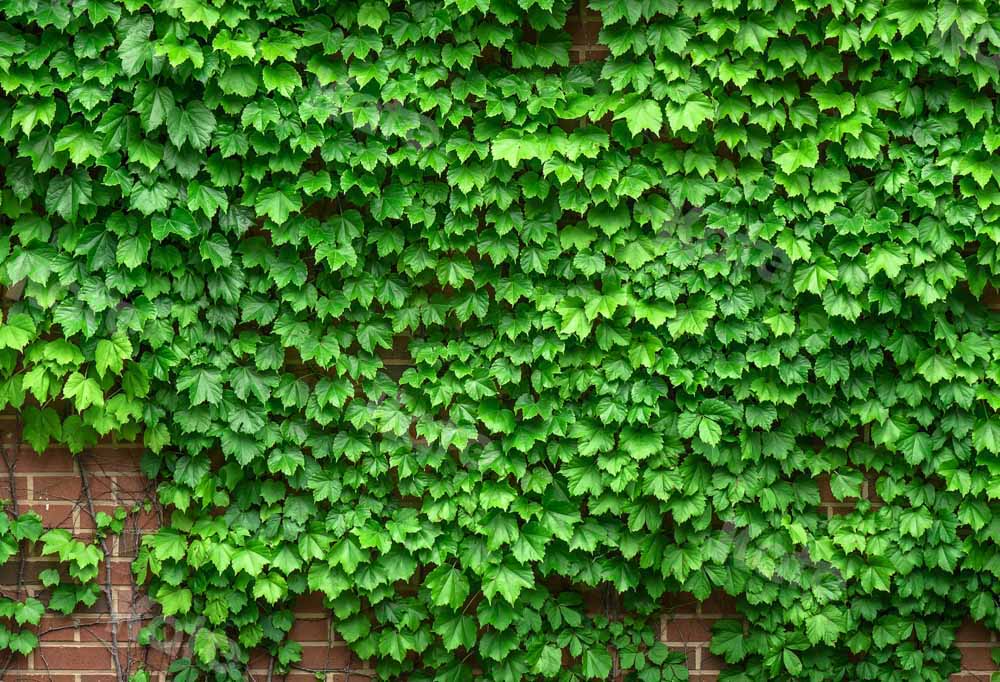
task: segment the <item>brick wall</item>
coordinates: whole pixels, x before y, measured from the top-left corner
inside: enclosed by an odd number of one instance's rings
[[[164,679],[164,671],[172,658],[185,654],[183,641],[142,648],[135,641],[138,631],[154,611],[131,577],[130,565],[141,533],[157,527],[160,519],[154,503],[153,510],[131,513],[124,533],[107,541],[111,567],[109,581],[101,566],[102,598],[92,607],[68,617],[46,616],[38,628],[41,646],[28,657],[0,658],[0,680],[19,682],[116,682],[112,651],[112,622],[117,622],[117,658],[126,675],[142,665]],[[19,511],[38,511],[47,527],[65,527],[84,539],[95,529],[90,509],[112,513],[116,507],[133,507],[136,503],[155,502],[155,495],[138,470],[141,446],[108,442],[77,458],[62,449],[52,449],[40,456],[13,439],[17,431],[13,417],[0,415],[0,440],[6,462],[0,462],[0,498],[10,497],[13,489]],[[714,621],[736,615],[733,601],[721,594],[699,604],[691,595],[673,595],[665,601],[659,637],[674,649],[686,653],[692,682],[714,682],[723,663],[707,649]],[[340,669],[326,674],[327,682],[345,682],[352,672],[370,672],[333,633],[319,594],[299,600],[292,638],[304,646],[300,669],[273,679],[291,682],[314,682],[318,677],[311,671]],[[952,677],[953,682],[987,682],[995,669],[989,653],[997,645],[997,636],[978,624],[966,623],[959,631],[958,641],[962,656],[962,672]],[[605,58],[608,50],[598,44],[599,18],[582,3],[570,16],[568,29],[573,39],[572,55],[575,61]],[[38,555],[26,557],[22,571],[17,560],[0,566],[0,591],[7,595],[16,592],[45,596],[37,575],[55,563]],[[836,502],[823,485],[823,507],[830,516],[851,509],[851,502]],[[265,656],[254,655],[249,671],[254,678],[267,679],[270,665]],[[1000,294],[995,291],[986,294],[992,308],[1000,311]],[[398,352],[386,362],[399,368],[407,362]],[[867,484],[862,492],[877,504],[872,488]],[[84,479],[91,495],[84,493]]]
[[[164,671],[172,659],[187,654],[185,642],[175,641],[145,649],[135,642],[138,631],[154,612],[149,602],[133,582],[130,567],[141,533],[156,527],[160,519],[156,511],[131,513],[124,533],[109,540],[111,608],[105,595],[92,607],[68,617],[46,615],[38,628],[41,646],[29,656],[0,662],[0,680],[19,682],[116,682],[111,650],[111,621],[118,621],[118,657],[125,671],[134,671],[141,665],[152,671]],[[153,500],[152,491],[137,471],[141,448],[128,444],[107,443],[78,458],[61,449],[53,449],[40,456],[25,445],[18,446],[8,439],[3,445],[7,463],[12,465],[19,509],[38,511],[47,526],[64,527],[85,539],[94,529],[80,471],[86,475],[95,511],[113,512],[115,508]],[[708,650],[712,624],[720,618],[735,616],[734,601],[722,594],[700,603],[691,595],[675,594],[665,599],[659,637],[672,648],[686,654],[692,682],[714,682],[723,663]],[[291,682],[315,682],[314,670],[340,670],[326,675],[327,682],[346,682],[347,672],[371,672],[332,632],[321,595],[311,595],[298,601],[292,638],[304,646],[300,669],[273,679]],[[999,645],[996,636],[980,625],[968,622],[958,631],[963,670],[952,682],[987,682],[995,668],[990,659],[991,648]],[[42,570],[56,566],[51,559],[31,555],[25,559],[20,585],[22,593],[46,597],[37,577]],[[12,560],[0,567],[0,591],[8,595],[18,589],[19,562]],[[252,658],[250,672],[254,678],[266,679],[270,662],[259,654]],[[825,512],[832,516],[850,506],[850,502],[836,502],[822,485]],[[0,498],[9,496],[10,477],[0,465]],[[1,421],[2,433],[14,433]],[[102,565],[100,575],[103,584],[105,574]]]

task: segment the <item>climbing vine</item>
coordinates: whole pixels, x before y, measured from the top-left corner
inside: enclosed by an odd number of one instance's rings
[[[733,595],[743,619],[718,623],[711,648],[729,664],[722,680],[943,680],[959,667],[955,630],[966,617],[1000,628],[998,321],[979,300],[1000,274],[1000,129],[994,95],[1000,75],[1000,7],[982,0],[592,0],[586,9],[565,0],[432,0],[402,3],[296,0],[1,0],[0,5],[0,281],[6,288],[0,335],[0,403],[24,420],[24,439],[37,453],[58,442],[79,453],[107,435],[145,443],[143,465],[168,513],[164,527],[146,536],[134,569],[173,629],[191,635],[191,654],[170,666],[177,679],[240,679],[254,647],[273,654],[278,672],[299,663],[301,648],[288,637],[297,596],[321,592],[341,637],[386,680],[595,679],[626,672],[645,682],[687,679],[684,660],[654,638],[664,594]],[[573,64],[567,20],[593,11],[607,56]],[[834,497],[857,504],[833,519],[819,508],[826,480]],[[143,636],[165,636],[166,619]],[[387,363],[405,352],[412,366]]]

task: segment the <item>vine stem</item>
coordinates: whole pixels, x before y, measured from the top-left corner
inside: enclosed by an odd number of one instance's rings
[[[99,542],[104,555],[105,583],[103,587],[109,608],[109,616],[111,628],[111,651],[117,682],[127,682],[119,655],[118,627],[119,623],[114,600],[111,556],[105,538],[101,537]],[[88,511],[95,525],[96,534],[96,513],[82,454],[77,461],[79,467],[82,489],[85,496]]]
[[[12,434],[12,457],[8,458],[7,448],[0,444],[0,452],[7,470],[9,489],[11,497],[11,509],[15,517],[20,516],[20,508],[17,494],[15,477],[17,460],[20,454],[21,434],[21,424],[20,415],[17,415],[17,428]],[[18,568],[16,582],[15,600],[20,601],[23,593],[23,579],[26,559],[25,542],[19,542],[18,549]],[[15,659],[12,651],[5,658],[0,670],[0,680],[4,679],[9,668]]]

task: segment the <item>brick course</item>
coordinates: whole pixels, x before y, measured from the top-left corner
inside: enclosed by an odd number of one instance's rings
[[[28,657],[17,656],[7,661],[0,659],[0,680],[15,682],[116,682],[110,649],[111,609],[103,596],[93,607],[67,617],[47,614],[38,628],[42,645]],[[79,463],[66,449],[54,447],[40,456],[25,445],[11,447],[15,425],[13,417],[0,414],[0,442],[15,453],[13,489],[20,511],[33,510],[41,515],[46,526],[64,527],[81,536],[95,529],[82,494]],[[152,613],[148,600],[134,586],[129,569],[140,533],[157,527],[157,514],[140,513],[122,535],[109,541],[114,612],[119,620],[119,658],[130,672],[142,662],[150,669],[163,671],[177,652],[144,649],[135,642],[139,630]],[[733,599],[721,594],[699,604],[691,595],[673,595],[667,602],[668,615],[661,617],[661,640],[687,656],[693,682],[714,682],[724,662],[709,652],[711,624],[720,618],[736,616]],[[106,442],[89,451],[85,463],[95,510],[111,513],[116,507],[153,497],[139,471],[140,444]],[[319,595],[309,595],[296,604],[297,621],[291,634],[303,647],[302,667],[323,669],[342,668],[366,673],[366,664],[351,655],[344,642],[337,642]],[[989,652],[998,643],[996,634],[979,625],[969,622],[958,631],[958,645],[962,655],[962,672],[952,677],[952,682],[983,682],[996,670]],[[599,44],[600,18],[582,1],[569,17],[567,28],[573,40],[572,57],[577,62],[607,57],[608,50]],[[44,594],[37,575],[55,564],[48,558],[28,556],[21,576],[26,594]],[[822,506],[830,516],[851,510],[853,503],[834,500],[826,480],[820,480]],[[16,560],[0,567],[0,590],[17,590],[18,571]],[[268,660],[258,653],[251,661],[250,674],[260,677],[268,675]],[[315,674],[299,670],[275,678],[292,682],[316,682]],[[993,310],[1000,310],[1000,291],[988,290],[983,296]],[[0,498],[10,496],[10,476],[0,471]],[[405,366],[408,362],[402,349],[386,359],[388,365]],[[866,482],[863,494],[878,504],[873,482]],[[349,675],[328,672],[326,682],[343,682]]]
[[[16,657],[0,679],[21,682],[114,682],[114,669],[109,647],[111,637],[110,612],[104,596],[93,606],[67,617],[47,613],[39,627],[41,646],[28,657]],[[59,500],[50,499],[52,487],[61,486],[66,494],[75,490],[70,480],[79,481],[79,461],[63,449],[54,449],[41,456],[21,446],[14,463],[19,509],[34,509],[46,516],[46,522],[85,536],[92,528],[85,500],[60,496]],[[673,594],[664,600],[665,612],[660,621],[660,638],[673,649],[686,654],[693,682],[713,682],[725,663],[709,651],[712,624],[721,618],[736,616],[734,599],[719,593],[700,603],[690,594]],[[152,613],[151,604],[132,582],[130,567],[136,540],[127,533],[110,541],[114,610],[119,620],[119,658],[133,670],[143,661],[148,669],[163,671],[180,652],[167,646],[164,650],[145,650],[135,642],[139,630]],[[356,672],[370,672],[370,666],[351,655],[345,643],[332,632],[321,595],[313,594],[301,597],[294,607],[298,617],[291,634],[303,647],[302,667],[313,669],[349,669]],[[83,461],[90,480],[103,479],[106,485],[91,485],[96,508],[111,512],[127,498],[130,502],[141,498],[133,491],[147,489],[136,473],[137,449],[131,445],[105,445],[99,458],[88,454]],[[995,634],[979,624],[969,622],[956,633],[964,671],[952,677],[953,682],[983,682],[996,669],[991,660],[991,648],[1000,645]],[[50,557],[30,556],[25,559],[22,576],[24,593],[45,597],[38,573],[57,564]],[[17,589],[18,562],[11,561],[0,567],[0,590]],[[267,677],[268,660],[258,651],[249,665],[252,676]],[[288,682],[315,681],[312,672],[294,671],[285,678]],[[143,531],[155,528],[157,515],[143,513],[138,524]],[[822,506],[831,515],[843,506],[824,493]],[[0,497],[8,496],[9,477],[0,474]],[[340,680],[345,675],[330,672],[327,681]],[[140,532],[130,517],[129,529],[134,536]],[[123,495],[121,481],[128,481],[127,494]],[[126,456],[110,456],[118,447]]]

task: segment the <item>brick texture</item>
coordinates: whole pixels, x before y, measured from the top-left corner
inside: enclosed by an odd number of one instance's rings
[[[113,620],[118,622],[118,658],[127,674],[142,665],[155,673],[154,679],[164,680],[170,660],[190,653],[184,640],[146,648],[137,645],[137,633],[155,611],[133,580],[129,569],[142,533],[158,527],[159,517],[156,512],[131,513],[124,532],[110,541],[111,604],[104,595],[94,606],[68,617],[46,616],[38,628],[41,644],[29,657],[0,658],[0,680],[15,682],[116,682],[111,645]],[[40,455],[13,441],[16,425],[12,416],[0,414],[0,443],[14,468],[13,480],[0,465],[0,498],[15,497],[20,511],[38,511],[47,526],[64,527],[83,537],[94,529],[81,479],[81,461],[59,447]],[[692,596],[680,594],[667,598],[660,624],[660,638],[673,649],[685,653],[693,682],[715,682],[724,663],[709,651],[712,624],[723,617],[736,617],[733,600],[721,594],[700,603]],[[320,595],[311,595],[298,600],[292,638],[303,646],[302,668],[272,679],[293,682],[315,682],[317,671],[340,669],[326,674],[327,682],[346,680],[345,670],[370,674],[370,664],[357,660],[333,633]],[[83,461],[95,511],[113,512],[116,507],[156,500],[138,468],[141,445],[106,442],[87,454]],[[952,677],[952,682],[983,682],[997,669],[991,661],[991,649],[998,645],[996,635],[980,625],[969,622],[958,631],[958,645],[962,655],[962,671]],[[582,2],[569,16],[567,28],[573,39],[572,58],[578,62],[606,57],[609,51],[599,44],[600,18]],[[27,556],[21,569],[15,560],[0,568],[0,590],[45,596],[37,576],[54,562],[41,556]],[[830,492],[828,481],[820,479],[821,505],[828,515],[849,512],[855,501],[837,501]],[[250,674],[258,680],[268,677],[269,660],[258,652],[251,659]],[[387,365],[398,373],[408,364],[403,343],[385,358]],[[1000,311],[1000,291],[989,290],[983,294],[992,309]],[[860,493],[878,505],[873,481],[867,481]]]

